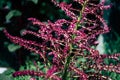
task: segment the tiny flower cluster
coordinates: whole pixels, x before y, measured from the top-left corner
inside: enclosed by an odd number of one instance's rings
[[[103,15],[103,10],[109,9],[112,5],[104,5],[105,1],[106,0],[103,0],[99,3],[94,3],[94,0],[74,0],[74,2],[77,2],[82,7],[81,9],[75,8],[72,7],[72,4],[68,4],[64,2],[59,3],[55,0],[51,0],[56,6],[61,8],[66,14],[67,16],[71,18],[70,20],[62,19],[60,19],[54,22],[49,21],[46,23],[44,23],[34,18],[31,18],[27,19],[30,20],[33,25],[37,25],[40,29],[37,31],[33,31],[27,30],[23,31],[22,35],[32,35],[38,37],[38,39],[42,40],[41,42],[37,42],[30,39],[28,40],[15,36],[10,35],[7,31],[8,30],[4,30],[4,32],[9,39],[13,42],[20,45],[27,49],[40,55],[40,56],[44,61],[42,62],[46,64],[49,62],[52,67],[48,67],[48,69],[46,73],[41,72],[43,71],[37,72],[28,70],[24,71],[18,71],[13,74],[14,77],[27,75],[44,77],[45,79],[60,80],[67,80],[67,78],[73,79],[77,75],[79,80],[87,80],[91,78],[92,77],[99,78],[99,80],[106,80],[110,78],[101,75],[100,70],[105,70],[112,71],[118,73],[120,73],[120,67],[119,63],[117,66],[110,64],[112,65],[105,65],[104,60],[105,58],[109,58],[114,59],[119,61],[119,58],[120,54],[106,55],[108,54],[99,54],[99,52],[93,48],[91,48],[91,46],[95,46],[99,43],[96,40],[97,36],[101,34],[109,32],[109,29],[106,22],[105,21],[102,17]],[[86,62],[79,62],[80,67],[76,65],[76,63],[81,57],[86,60],[84,61]],[[84,71],[94,69],[94,75],[91,75]],[[50,56],[52,55],[53,57],[51,62],[49,61],[47,56],[46,55]],[[77,12],[79,13],[79,15],[74,13]],[[69,72],[70,76],[67,76]],[[96,73],[98,71],[99,75]]]

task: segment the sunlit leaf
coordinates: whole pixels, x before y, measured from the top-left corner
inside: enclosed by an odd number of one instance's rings
[[[38,0],[28,0],[31,1],[36,4],[38,3]]]
[[[0,27],[0,31],[2,31],[4,28],[5,27]]]
[[[20,46],[13,44],[9,44],[8,46],[8,50],[11,52],[13,52],[18,49],[20,48]]]
[[[6,21],[9,21],[12,17],[17,16],[21,16],[23,14],[19,11],[17,10],[13,10],[11,11],[7,14],[5,18],[6,18]]]

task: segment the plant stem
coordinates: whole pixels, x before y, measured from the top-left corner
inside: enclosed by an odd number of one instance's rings
[[[71,58],[72,48],[73,50],[72,44],[68,44],[70,45],[70,52],[68,53],[70,53],[68,57],[67,56],[66,60],[63,73],[62,78],[64,80],[68,80],[67,77],[68,73],[67,72],[68,67],[69,69],[70,60],[71,62]]]
[[[78,19],[78,23],[76,24],[76,28],[74,29],[77,29],[79,25],[79,21],[81,20],[83,12],[85,8],[88,1],[89,0],[87,0],[84,2],[85,3],[81,5],[83,6],[81,11],[80,12]]]
[[[71,56],[69,55],[66,60],[65,66],[62,77],[63,80],[67,80],[67,74],[68,76],[67,70],[69,66],[71,58]]]
[[[72,44],[70,44],[70,53],[66,60],[66,63],[65,64],[63,73],[62,78],[64,80],[68,80],[67,77],[68,74],[67,71],[68,70],[71,59],[71,55],[72,51],[73,47],[72,49]],[[86,0],[83,5],[82,10],[81,9],[80,14],[78,18],[78,23],[76,25],[75,30],[76,28],[76,31],[79,24],[80,19],[81,21],[82,15],[82,14],[88,1],[89,0]],[[75,35],[72,35],[73,39],[75,38]]]

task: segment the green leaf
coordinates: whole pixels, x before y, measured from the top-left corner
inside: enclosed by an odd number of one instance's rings
[[[8,50],[11,52],[13,52],[20,48],[20,46],[18,45],[13,44],[9,44],[8,46]]]
[[[36,4],[38,3],[38,0],[28,0],[31,1]]]
[[[0,27],[0,31],[2,31],[4,28],[5,27]]]
[[[112,72],[110,75],[110,76],[112,79],[116,79],[117,75],[117,74]]]
[[[6,16],[6,21],[9,21],[12,17],[17,16],[21,16],[22,14],[20,11],[16,10],[11,10]]]

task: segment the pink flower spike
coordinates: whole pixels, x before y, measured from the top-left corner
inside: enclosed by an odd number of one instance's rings
[[[34,78],[30,78],[30,80],[37,80]]]
[[[105,4],[105,0],[101,0],[100,4]]]
[[[46,74],[48,78],[50,77],[56,72],[57,68],[54,64],[47,72]]]

